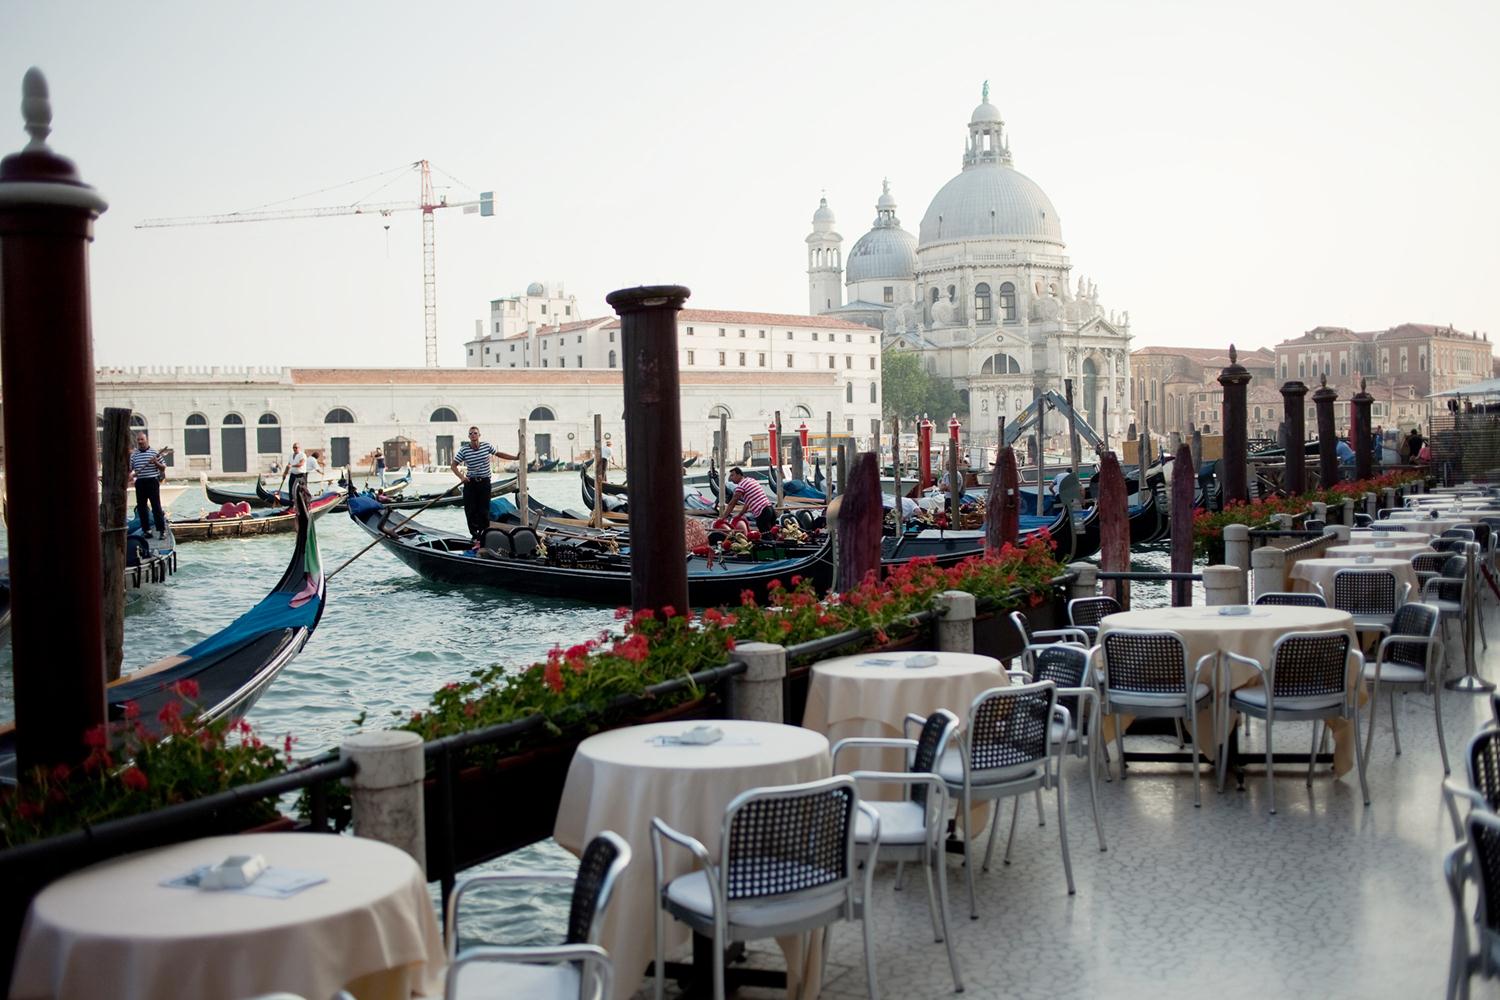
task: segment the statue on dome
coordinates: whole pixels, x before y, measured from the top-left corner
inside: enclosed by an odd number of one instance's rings
[[[988,103],[989,93],[989,81],[985,80],[982,87],[982,103]]]

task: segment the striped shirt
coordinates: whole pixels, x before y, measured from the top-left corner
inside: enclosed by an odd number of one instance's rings
[[[498,454],[497,450],[487,442],[482,442],[476,447],[465,443],[454,456],[454,462],[465,465],[467,477],[471,479],[488,479],[491,475],[491,456]]]
[[[155,463],[160,455],[156,449],[150,448],[143,450],[137,448],[130,453],[130,468],[138,480],[159,478],[161,474]]]
[[[746,475],[735,487],[735,494],[736,500],[744,500],[746,512],[752,516],[758,516],[760,512],[770,506],[772,502],[761,482]]]

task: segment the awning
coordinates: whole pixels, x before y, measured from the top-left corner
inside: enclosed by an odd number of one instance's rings
[[[1449,390],[1430,394],[1427,398],[1433,398],[1463,396],[1500,396],[1500,378],[1491,378]]]

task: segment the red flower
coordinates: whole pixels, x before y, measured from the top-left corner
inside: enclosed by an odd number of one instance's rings
[[[292,754],[292,749],[295,741],[293,735],[288,732],[285,736],[283,745],[284,753],[289,759]]]
[[[626,606],[619,606],[615,611],[614,616],[616,620],[623,620],[629,617],[631,613],[629,608]]]
[[[30,822],[40,818],[44,811],[44,807],[42,804],[30,801],[23,801],[17,804],[17,812],[21,819]]]
[[[169,728],[179,725],[183,709],[181,701],[172,701],[165,704],[158,713],[158,721]]]
[[[122,783],[128,788],[135,791],[145,791],[149,785],[149,781],[146,774],[137,767],[131,766],[121,773]]]
[[[564,683],[559,665],[554,662],[547,665],[544,671],[544,682],[554,693],[561,693],[564,688]]]
[[[124,719],[129,720],[134,720],[138,718],[140,714],[140,708],[137,702],[133,700],[128,700],[124,706]]]
[[[199,685],[195,680],[189,679],[185,679],[178,682],[175,686],[177,693],[184,698],[196,699],[200,693]]]
[[[725,649],[730,651],[734,650],[736,645],[734,637],[731,635],[725,635]]]
[[[702,615],[703,621],[707,624],[716,624],[720,623],[723,617],[722,613],[715,609],[711,608],[705,610]]]
[[[50,776],[53,782],[61,783],[65,783],[71,778],[71,768],[65,763],[58,763],[51,771]]]
[[[676,616],[677,612],[673,605],[665,605],[661,610],[661,615],[664,620],[669,619]]]
[[[104,725],[100,724],[93,727],[86,731],[83,738],[86,745],[92,748],[99,749],[104,747],[107,742],[107,733]]]

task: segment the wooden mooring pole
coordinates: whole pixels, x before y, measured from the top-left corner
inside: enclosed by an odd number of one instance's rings
[[[106,682],[120,677],[123,658],[127,502],[126,483],[129,467],[129,408],[105,408],[100,445],[101,473],[100,508],[100,529],[102,546],[104,657]],[[152,531],[155,523],[142,523],[142,533]]]
[[[1327,386],[1327,373],[1320,376],[1320,387],[1312,393],[1319,439],[1320,487],[1325,490],[1330,489],[1339,481],[1338,459],[1336,450],[1337,442],[1333,405],[1338,396],[1337,392]]]
[[[1101,524],[1100,570],[1107,572],[1128,572],[1130,568],[1130,534],[1125,480],[1119,461],[1113,452],[1105,452],[1101,459],[1097,475],[1098,485],[1096,496]],[[1115,598],[1124,608],[1129,609],[1129,582],[1125,580],[1105,581],[1103,592]]]
[[[1193,561],[1193,504],[1197,473],[1187,474],[1192,465],[1191,448],[1186,444],[1181,444],[1175,454],[1171,487],[1170,532],[1171,571],[1175,573],[1191,573]],[[1192,600],[1192,580],[1172,581],[1172,604],[1177,607],[1191,606]]]
[[[528,484],[527,418],[521,418],[518,422],[517,477],[517,497],[519,513],[523,524],[530,524]]]
[[[838,569],[837,585],[840,590],[849,590],[857,586],[873,573],[878,575],[880,564],[883,508],[878,459],[873,452],[855,454],[839,501],[836,524]]]
[[[1305,453],[1306,429],[1304,400],[1309,390],[1303,382],[1293,380],[1283,384],[1280,389],[1284,404],[1284,425],[1286,430],[1285,467],[1283,474],[1283,485],[1290,495],[1299,495],[1307,491],[1306,478],[1306,457]]]
[[[1246,415],[1248,385],[1251,379],[1249,371],[1239,364],[1235,347],[1230,344],[1230,363],[1220,373],[1217,380],[1223,388],[1223,458],[1225,503],[1248,501],[1248,431]]]

